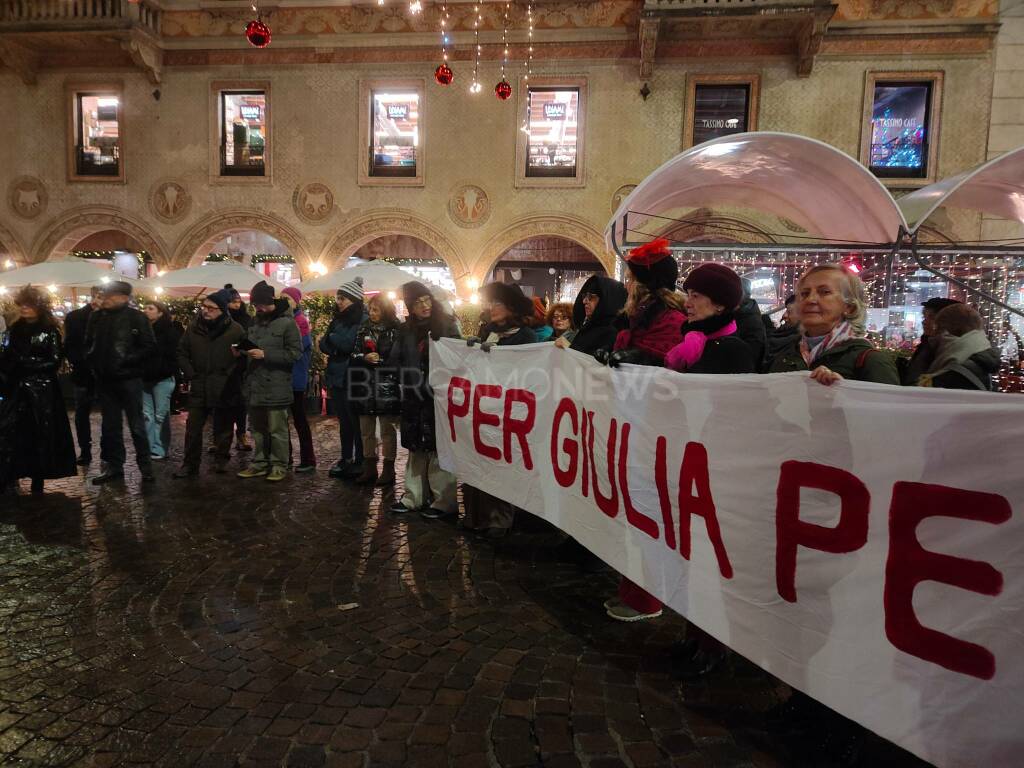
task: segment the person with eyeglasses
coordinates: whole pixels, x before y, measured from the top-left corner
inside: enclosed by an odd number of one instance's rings
[[[235,355],[233,351],[245,336],[245,330],[229,316],[229,291],[222,289],[208,295],[202,301],[199,314],[190,324],[178,345],[177,360],[185,378],[190,384],[183,464],[173,477],[179,479],[198,476],[200,469],[204,428],[208,419],[212,417],[214,437],[214,472],[225,473],[233,434],[234,413],[237,405],[230,393],[235,390],[245,364],[245,358]]]

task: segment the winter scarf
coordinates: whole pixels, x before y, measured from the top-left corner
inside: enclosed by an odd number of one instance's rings
[[[519,326],[507,328],[501,328],[495,324],[491,324],[487,337],[483,341],[487,343],[494,344],[499,343],[501,340],[517,334],[520,330]]]
[[[818,344],[811,348],[806,335],[802,335],[799,345],[800,352],[808,369],[813,369],[815,361],[823,354],[833,348],[856,337],[853,332],[851,325],[848,321],[844,321],[832,329]]]
[[[300,334],[300,337],[305,337],[310,335],[311,329],[309,321],[304,312],[297,307],[294,311],[294,319]]]
[[[666,367],[682,372],[687,370],[697,363],[703,355],[707,341],[735,334],[737,330],[737,325],[731,313],[726,313],[698,321],[684,324],[681,329],[684,339],[666,354],[665,361]]]
[[[975,354],[988,350],[992,345],[983,330],[975,330],[958,337],[944,332],[938,339],[935,359],[925,375],[932,378],[962,365]]]

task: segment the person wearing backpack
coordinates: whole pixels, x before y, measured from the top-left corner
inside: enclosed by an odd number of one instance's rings
[[[797,313],[800,320],[800,332],[778,350],[768,363],[767,373],[811,371],[811,378],[825,385],[831,385],[844,379],[898,385],[900,381],[895,362],[890,354],[876,349],[866,338],[867,299],[863,283],[855,273],[841,264],[823,264],[810,268],[797,283]]]

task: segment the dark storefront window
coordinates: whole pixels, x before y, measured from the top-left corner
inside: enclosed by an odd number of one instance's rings
[[[693,111],[693,145],[697,145],[709,140],[734,134],[746,132],[750,121],[750,98],[751,86],[747,84],[698,84],[695,89]]]

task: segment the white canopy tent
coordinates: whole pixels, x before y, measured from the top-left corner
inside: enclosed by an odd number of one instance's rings
[[[241,293],[247,294],[253,286],[264,280],[278,292],[285,287],[280,283],[247,266],[231,261],[209,263],[193,267],[168,272],[164,275],[139,281],[137,290],[145,294],[157,295],[185,296],[213,292],[230,284]]]
[[[368,292],[399,293],[402,285],[418,278],[413,274],[395,265],[383,261],[375,260],[325,274],[308,280],[299,286],[304,293],[333,293],[342,285],[352,281],[357,277],[362,277],[364,290]],[[426,282],[427,287],[439,298],[448,298],[448,292],[439,286]]]
[[[139,282],[120,275],[108,267],[104,267],[76,257],[70,257],[66,259],[47,261],[7,271],[0,272],[0,288],[9,290],[22,287],[30,284],[45,287],[54,286],[61,289],[86,289],[115,280],[122,280],[138,287]]]
[[[928,186],[896,200],[886,187],[858,161],[828,144],[803,136],[771,132],[755,132],[717,138],[681,153],[650,174],[621,204],[606,228],[606,242],[616,253],[634,244],[651,239],[694,209],[712,206],[744,208],[786,218],[807,231],[807,242],[883,246],[899,244],[903,234],[914,236],[936,210],[944,206],[976,210],[995,217],[1024,222],[1024,148],[1008,152],[968,172]]]

